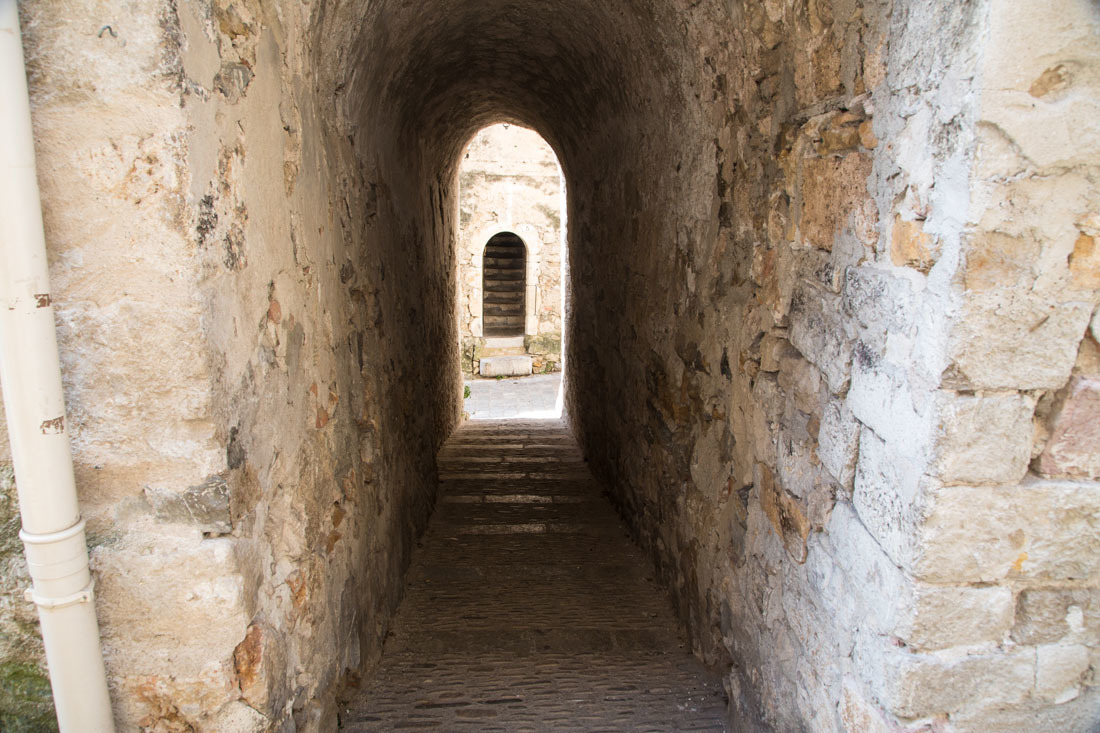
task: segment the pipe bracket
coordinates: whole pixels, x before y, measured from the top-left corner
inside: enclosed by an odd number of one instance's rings
[[[78,592],[70,595],[58,598],[52,598],[41,596],[35,593],[33,588],[26,589],[24,593],[24,597],[27,602],[32,602],[38,607],[42,609],[57,609],[81,603],[92,602],[94,597],[93,587],[94,583],[89,583],[85,588]]]

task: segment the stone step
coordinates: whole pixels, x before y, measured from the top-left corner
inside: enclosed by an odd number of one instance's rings
[[[496,333],[502,334],[522,332],[524,318],[521,316],[497,316],[489,315],[484,318],[484,330],[488,333]]]
[[[523,309],[522,305],[516,304],[486,304],[483,308],[483,318],[498,317],[515,318],[522,319],[523,315]]]
[[[511,290],[502,290],[486,291],[483,297],[483,302],[502,303],[522,303],[524,299],[524,294],[522,290],[513,289]]]
[[[521,247],[488,245],[483,252],[483,258],[512,259],[525,259],[525,252]]]
[[[486,377],[501,376],[520,376],[531,375],[533,368],[533,363],[530,356],[492,356],[481,358],[479,367],[481,375]],[[489,325],[489,319],[486,317],[486,324]]]
[[[493,256],[495,257],[487,257],[483,258],[483,266],[486,270],[491,269],[515,269],[522,270],[526,267],[523,258],[507,257]]]
[[[495,348],[524,348],[524,338],[521,334],[520,336],[508,337],[486,338],[484,341],[484,347],[488,349]]]
[[[520,270],[499,270],[495,269],[485,271],[485,287],[492,285],[502,285],[506,283],[513,285],[524,282],[524,271]]]

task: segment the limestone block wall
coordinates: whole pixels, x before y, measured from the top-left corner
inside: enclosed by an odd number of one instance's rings
[[[454,316],[453,212],[428,204],[451,184],[423,184],[414,162],[392,147],[381,127],[356,128],[339,97],[346,48],[318,44],[346,23],[340,7],[191,0],[180,2],[74,4],[35,2],[21,4],[46,227],[78,484],[88,526],[104,652],[121,730],[332,730],[340,681],[378,655],[414,540],[435,502],[434,452],[459,415]],[[5,608],[17,603],[18,577],[5,573]],[[22,609],[20,645],[33,647],[35,630]],[[430,364],[419,357],[427,350],[443,355]],[[5,541],[5,563],[18,556]]]
[[[1100,695],[1094,685],[1097,649],[1096,604],[1098,495],[1095,398],[1097,281],[1092,218],[1097,207],[1095,118],[1098,21],[1095,5],[1069,0],[1038,11],[1012,3],[780,2],[686,9],[686,47],[697,50],[679,84],[692,92],[685,109],[661,110],[670,126],[618,130],[628,137],[613,180],[571,179],[572,312],[587,314],[570,322],[567,409],[592,465],[610,482],[639,539],[651,550],[704,657],[728,666],[733,718],[745,730],[1091,730],[1100,718]]]
[[[476,375],[483,341],[482,299],[483,283],[482,255],[489,238],[502,232],[512,232],[521,238],[526,246],[525,350],[535,358],[535,372],[561,370],[563,213],[564,181],[554,151],[535,131],[506,123],[490,126],[478,132],[464,152],[459,168],[458,297],[459,332],[462,340],[462,371]]]

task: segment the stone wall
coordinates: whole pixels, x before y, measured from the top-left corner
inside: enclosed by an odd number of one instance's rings
[[[464,153],[459,169],[458,306],[463,372],[477,374],[479,357],[484,345],[482,314],[482,253],[491,236],[510,231],[523,239],[526,248],[525,351],[534,357],[535,372],[561,370],[562,294],[561,289],[564,182],[553,149],[535,132],[516,125],[500,124],[479,131]]]
[[[639,160],[602,186],[571,178],[573,312],[593,315],[571,321],[568,408],[591,463],[614,485],[623,510],[673,590],[700,653],[731,668],[732,715],[742,726],[784,730],[1090,730],[1100,716],[1095,670],[1098,493],[1095,395],[1097,286],[1094,237],[1099,147],[1089,120],[1096,115],[1097,19],[1095,5],[1069,0],[1039,12],[1011,3],[768,2],[731,10],[692,6],[685,45],[699,50],[688,85],[696,98],[672,129],[640,132],[630,139],[641,161],[669,161],[659,174]],[[588,242],[617,240],[617,247],[588,248]]]
[[[431,184],[378,127],[356,128],[339,100],[344,49],[318,44],[343,23],[338,7],[193,0],[140,5],[27,2],[21,7],[51,268],[78,485],[88,526],[103,642],[117,718],[122,730],[329,730],[335,724],[335,695],[346,672],[367,665],[380,651],[413,543],[435,503],[434,452],[457,419],[460,401],[454,315],[453,213],[432,203],[453,184]]]

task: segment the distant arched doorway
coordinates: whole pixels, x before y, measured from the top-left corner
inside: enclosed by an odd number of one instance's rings
[[[511,232],[501,232],[491,237],[486,244],[483,253],[483,292],[482,311],[485,337],[506,337],[523,336],[525,321],[526,265],[526,248],[522,238]]]

